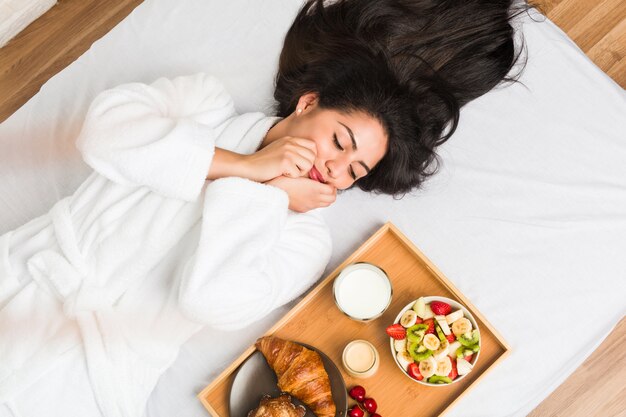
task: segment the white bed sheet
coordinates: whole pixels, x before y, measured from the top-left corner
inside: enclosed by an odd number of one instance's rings
[[[354,190],[345,193],[324,213],[333,233],[334,253],[326,272],[331,271],[385,221],[393,221],[478,308],[512,346],[512,353],[455,406],[449,416],[524,416],[574,371],[626,313],[626,145],[626,96],[623,90],[604,74],[551,21],[534,22],[525,17],[523,28],[529,53],[528,63],[520,84],[494,91],[464,107],[458,132],[441,148],[442,170],[422,190],[399,201]],[[46,211],[60,198],[71,193],[89,172],[72,146],[88,104],[99,91],[127,81],[151,81],[159,77],[206,71],[224,80],[240,111],[271,110],[272,81],[283,36],[300,4],[299,0],[255,1],[147,0],[80,58],[46,83],[37,95],[0,126],[0,234]],[[199,417],[207,414],[194,396],[288,309],[284,307],[249,329],[232,334],[205,330],[186,343],[173,367],[164,374],[149,401],[145,417]],[[70,385],[70,375],[59,375]]]

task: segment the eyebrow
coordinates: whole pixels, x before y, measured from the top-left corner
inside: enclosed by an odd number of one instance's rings
[[[353,131],[346,125],[341,122],[337,121],[340,124],[345,128],[351,140],[352,144],[353,151],[357,151],[357,144],[354,137]],[[367,174],[369,174],[371,170],[363,161],[357,161],[366,171]]]

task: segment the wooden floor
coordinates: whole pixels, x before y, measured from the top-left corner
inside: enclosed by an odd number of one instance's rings
[[[6,119],[37,93],[45,82],[80,56],[90,47],[92,43],[104,35],[132,11],[143,0],[59,0],[57,4],[0,49],[0,123]]]
[[[535,0],[545,14],[554,22],[590,57],[592,61],[624,88],[626,88],[626,0]]]
[[[0,50],[0,122],[7,118],[34,95],[47,80],[81,55],[96,40],[106,33],[143,0],[59,0],[58,4]],[[585,363],[562,385],[529,415],[532,417],[560,416],[565,417],[626,417],[626,320],[622,320],[618,327]],[[626,88],[626,0],[536,0],[542,11],[566,32],[592,60],[621,86]]]
[[[586,361],[556,390],[535,409],[528,417],[626,417],[626,319],[622,319],[616,329]]]

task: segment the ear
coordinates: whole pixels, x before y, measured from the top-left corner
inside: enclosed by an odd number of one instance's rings
[[[311,92],[305,94],[300,97],[296,106],[296,115],[299,115],[308,111],[310,111],[316,107],[318,103],[319,99],[319,95],[315,92]]]

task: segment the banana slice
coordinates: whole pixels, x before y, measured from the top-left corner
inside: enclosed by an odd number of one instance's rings
[[[417,318],[417,313],[413,310],[406,310],[408,311],[404,312],[400,319],[400,323],[403,327],[408,328],[416,324]]]
[[[459,336],[466,333],[471,332],[472,328],[472,325],[470,321],[466,318],[462,318],[457,320],[452,324],[452,332],[456,335],[454,336]]]
[[[428,334],[424,336],[422,343],[427,349],[432,350],[434,351],[438,349],[440,345],[440,341],[438,337],[433,334]]]
[[[406,371],[408,367],[411,363],[415,362],[414,361],[410,354],[406,351],[399,351],[396,357],[400,366]]]
[[[437,361],[448,355],[449,346],[449,342],[448,341],[444,339],[444,340],[440,342],[440,346],[433,353],[433,355]]]
[[[441,376],[448,376],[452,370],[452,364],[450,358],[446,356],[436,362],[436,369],[435,374]]]
[[[424,378],[428,378],[435,374],[435,373],[437,369],[437,363],[434,358],[434,357],[431,356],[427,359],[419,362],[419,370],[421,374]]]
[[[407,347],[407,338],[399,340],[394,340],[394,348],[396,351],[397,352],[401,352],[406,351]]]
[[[446,320],[448,324],[452,324],[453,323],[459,319],[463,317],[463,312],[462,310],[458,310],[451,313],[446,316]]]

